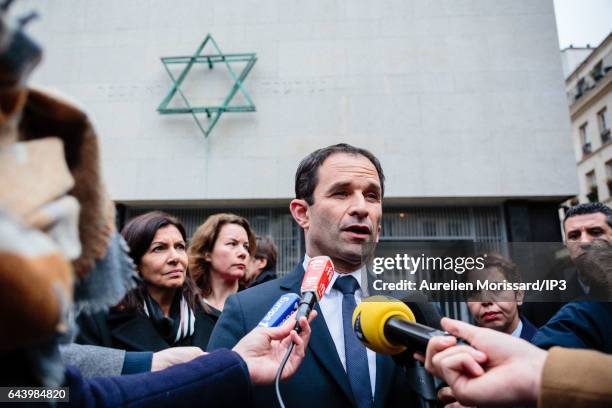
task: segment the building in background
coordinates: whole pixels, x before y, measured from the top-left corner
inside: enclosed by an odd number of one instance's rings
[[[612,137],[610,129],[611,125],[612,97],[612,33],[566,78],[566,88],[572,125],[572,137],[577,165],[580,192],[578,198],[579,202],[594,201],[601,201],[609,204],[612,203]]]
[[[572,45],[566,48],[561,50],[561,59],[563,71],[564,78],[569,77],[580,64],[592,53],[594,48],[593,49],[588,43],[586,47],[576,47]]]
[[[444,1],[415,0],[378,2],[313,0],[301,2],[280,0],[210,1],[193,0],[100,2],[96,0],[39,2],[23,0],[14,9],[37,9],[42,17],[28,28],[46,49],[45,61],[33,78],[34,83],[56,88],[78,100],[92,116],[101,136],[104,176],[124,219],[152,208],[167,210],[183,218],[191,233],[211,212],[232,211],[247,216],[259,234],[272,234],[279,245],[279,274],[287,272],[304,252],[301,232],[289,214],[288,204],[293,195],[293,176],[299,161],[310,151],[342,141],[367,148],[380,158],[387,177],[382,239],[520,241],[559,241],[561,237],[557,206],[578,192],[561,64],[559,56],[552,0]],[[258,61],[244,83],[257,108],[255,113],[226,113],[206,139],[189,116],[162,116],[155,110],[172,85],[159,58],[191,54],[209,32],[225,53],[257,53]],[[217,64],[212,71],[204,65],[185,85],[185,91],[202,102],[222,98],[234,82]]]

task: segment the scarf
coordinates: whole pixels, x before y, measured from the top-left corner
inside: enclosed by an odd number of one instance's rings
[[[154,326],[168,344],[173,345],[186,338],[190,337],[194,334],[195,316],[184,297],[178,290],[170,308],[169,316],[165,316],[159,304],[147,293],[145,293],[144,300],[144,313],[151,319]]]

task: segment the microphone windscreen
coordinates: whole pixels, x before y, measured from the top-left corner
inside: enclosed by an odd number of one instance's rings
[[[300,291],[303,294],[307,292],[311,292],[315,293],[317,302],[320,300],[328,286],[334,273],[334,267],[331,259],[327,256],[318,256],[312,258],[308,263],[301,286]]]
[[[405,304],[399,300],[383,296],[372,296],[363,300],[355,309],[352,320],[353,329],[359,339],[370,349],[380,353],[394,355],[402,352],[406,350],[406,346],[393,344],[387,339],[384,332],[386,322],[391,318],[396,318],[416,322],[415,316],[410,308]]]
[[[257,327],[279,327],[297,308],[300,300],[300,296],[294,293],[288,293],[281,296],[259,323]]]

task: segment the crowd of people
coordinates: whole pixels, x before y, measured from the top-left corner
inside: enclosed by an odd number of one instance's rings
[[[207,387],[206,406],[251,402],[265,408],[279,404],[271,382],[290,341],[298,345],[283,375],[284,402],[291,407],[310,406],[315,395],[320,406],[392,407],[433,406],[440,402],[451,405],[534,404],[545,406],[605,406],[611,402],[609,356],[612,351],[612,308],[610,303],[578,300],[566,304],[548,323],[538,329],[519,311],[525,294],[519,291],[483,298],[476,292],[469,295],[467,304],[477,326],[442,318],[434,304],[422,300],[410,303],[418,322],[443,329],[468,341],[470,345],[456,345],[452,336],[433,339],[424,355],[416,354],[412,360],[396,359],[370,351],[355,337],[350,320],[354,308],[367,294],[367,287],[362,287],[364,268],[361,245],[379,240],[385,180],[381,164],[369,151],[342,143],[313,151],[299,164],[295,178],[295,196],[288,209],[304,232],[306,255],[290,273],[277,279],[274,272],[278,254],[272,237],[257,236],[245,218],[226,212],[209,216],[190,238],[179,219],[160,211],[152,211],[130,219],[119,234],[127,245],[134,273],[131,288],[112,306],[78,310],[75,341],[60,347],[65,366],[64,383],[75,389],[71,400],[74,405],[119,404],[153,405],[168,401],[182,406],[194,403],[199,387]],[[604,283],[612,281],[609,259],[612,236],[612,210],[599,202],[570,208],[563,223],[568,250],[577,267],[584,291],[611,291]],[[280,295],[298,292],[309,258],[322,255],[330,256],[336,271],[309,322],[300,321],[301,334],[292,330],[293,321],[274,329],[255,328]],[[468,279],[478,279],[479,272],[494,280],[520,281],[520,271],[509,259],[490,253],[482,270],[468,272]],[[563,367],[579,366],[589,362],[576,380],[562,372]],[[561,383],[572,395],[571,404],[562,398]],[[437,383],[430,374],[445,380]],[[578,353],[567,349],[591,350]],[[218,380],[214,373],[225,372]]]
[[[160,211],[151,211],[129,220],[119,234],[110,233],[109,249],[94,261],[88,273],[76,277],[73,303],[61,298],[69,307],[56,318],[60,323],[46,334],[61,351],[62,383],[72,388],[72,405],[189,405],[205,401],[207,406],[250,403],[266,408],[279,404],[271,383],[290,342],[296,346],[282,374],[284,401],[290,407],[311,406],[315,395],[319,406],[383,407],[434,406],[440,402],[452,405],[538,404],[542,406],[605,406],[610,403],[612,336],[612,304],[578,299],[563,306],[550,321],[538,329],[520,312],[525,293],[518,291],[501,292],[487,298],[476,290],[469,294],[467,305],[478,328],[462,322],[441,318],[435,304],[421,300],[408,303],[420,323],[443,329],[470,342],[457,346],[452,336],[432,339],[425,354],[415,354],[413,359],[394,359],[366,348],[353,333],[351,319],[354,308],[367,294],[362,245],[379,241],[385,180],[381,163],[371,152],[344,143],[315,150],[302,160],[295,174],[295,196],[288,209],[304,233],[305,255],[289,274],[276,278],[277,250],[271,236],[257,236],[245,218],[228,212],[209,216],[190,238],[180,219]],[[569,208],[563,223],[566,244],[585,295],[611,293],[612,210],[599,202]],[[328,287],[308,321],[302,319],[296,332],[292,319],[279,328],[257,328],[258,323],[282,294],[298,293],[309,259],[322,255],[329,256],[335,268]],[[522,274],[510,259],[490,253],[482,270],[467,272],[467,280],[477,280],[483,273],[489,280],[519,282]],[[53,376],[39,367],[52,359],[48,354],[25,368],[20,378],[1,373],[5,385],[51,384]],[[5,363],[15,364],[15,348],[30,360],[40,344],[31,338],[17,345],[4,341],[1,357]],[[19,221],[2,212],[4,238],[24,237]],[[97,288],[117,288],[110,297],[92,307],[85,307]],[[46,230],[52,241],[60,241],[64,234]],[[566,386],[572,400],[562,396],[561,385]],[[565,367],[577,367],[573,376],[563,372]],[[1,274],[4,278],[9,264],[3,260]],[[59,250],[68,258],[70,244]],[[35,262],[23,263],[34,270]],[[436,383],[431,375],[445,380]]]
[[[97,134],[84,110],[57,94],[25,87],[27,77],[41,59],[42,50],[21,31],[23,24],[12,26],[5,21],[9,1],[0,12],[0,73],[3,79],[0,89],[0,176],[5,184],[0,191],[0,383],[0,401],[26,406],[35,403],[56,406],[59,401],[72,406],[242,406],[251,403],[253,388],[292,376],[304,358],[316,310],[298,320],[292,316],[282,326],[253,329],[231,348],[207,353],[207,343],[228,296],[237,291],[255,249],[255,237],[246,220],[233,214],[219,214],[206,220],[188,247],[188,238],[181,222],[171,215],[155,211],[130,220],[119,234],[116,227],[115,206],[106,192],[101,171]],[[48,387],[34,390],[23,387]],[[285,370],[278,372],[282,361]],[[265,268],[253,272],[254,277]]]
[[[406,300],[418,322],[450,333],[430,340],[426,352],[390,357],[368,349],[353,332],[352,313],[368,294],[362,246],[379,241],[386,181],[380,161],[368,150],[342,143],[314,150],[299,163],[295,176],[295,193],[288,210],[304,234],[305,254],[287,275],[276,277],[277,249],[272,237],[258,235],[243,216],[223,212],[206,218],[190,238],[180,219],[160,211],[151,211],[130,220],[117,232],[113,205],[103,185],[96,133],[84,111],[58,96],[24,87],[25,78],[40,60],[41,50],[24,35],[15,35],[0,18],[0,71],[4,79],[0,88],[0,177],[11,184],[0,190],[0,387],[68,387],[69,406],[283,406],[272,384],[277,376],[282,381],[281,394],[287,407],[394,407],[475,406],[612,407],[612,304],[607,301],[612,293],[612,209],[601,203],[581,204],[567,210],[563,224],[566,246],[576,270],[581,296],[563,306],[546,324],[536,328],[522,312],[523,291],[503,291],[488,297],[474,290],[466,302],[476,325],[441,317],[436,305],[417,295]],[[335,268],[323,295],[307,319],[291,317],[278,327],[258,327],[259,322],[282,295],[299,292],[310,258],[327,255]],[[520,271],[510,259],[490,253],[482,271],[469,271],[467,279],[477,279],[480,272],[495,281],[521,281]]]
[[[361,287],[363,270],[361,245],[378,239],[384,190],[384,176],[379,161],[366,150],[342,144],[316,150],[301,162],[295,177],[296,198],[290,203],[290,210],[297,223],[303,228],[306,242],[306,256],[291,273],[279,279],[273,277],[277,254],[271,237],[256,237],[247,220],[234,214],[217,214],[210,217],[197,229],[189,245],[183,225],[174,217],[157,211],[144,214],[129,221],[122,231],[140,278],[136,288],[130,291],[119,304],[94,316],[80,316],[78,343],[122,349],[128,352],[150,352],[146,356],[152,360],[152,354],[167,349],[175,355],[173,363],[187,361],[205,350],[232,348],[253,329],[280,295],[298,291],[308,260],[317,255],[330,255],[335,267],[334,277],[318,307],[323,317],[313,322],[313,336],[300,368],[283,386],[287,407],[310,405],[309,395],[321,395],[324,406],[409,406],[430,401],[422,388],[408,386],[415,377],[427,375],[413,367],[400,367],[388,356],[377,355],[357,341],[347,318],[368,289]],[[431,373],[444,379],[447,384],[436,389],[439,401],[458,407],[462,404],[533,403],[539,399],[542,406],[559,406],[555,390],[538,393],[542,383],[527,394],[519,383],[515,394],[511,385],[522,372],[511,373],[516,362],[507,363],[516,347],[517,358],[530,359],[525,364],[538,366],[529,373],[542,373],[547,349],[558,346],[612,353],[612,307],[605,302],[577,301],[568,303],[546,324],[538,330],[520,311],[524,293],[517,291],[482,300],[475,294],[467,303],[476,325],[531,342],[540,348],[530,347],[489,331],[481,332],[459,322],[442,320],[443,328],[469,341],[472,346],[449,347],[449,343],[432,342],[426,357],[417,355]],[[612,242],[612,211],[603,204],[584,204],[568,210],[564,225],[570,256],[579,266],[596,251],[590,249],[594,241]],[[469,279],[477,279],[482,273],[489,279],[516,282],[522,280],[517,266],[502,256],[489,253],[483,270],[469,272]],[[257,406],[273,406],[278,402],[270,385],[253,388],[253,398]],[[427,325],[438,326],[437,310],[430,303],[411,305],[425,317]],[[150,364],[131,364],[129,359],[139,361],[128,353],[122,373],[152,370]],[[488,391],[495,385],[494,369],[499,358],[500,371],[507,370],[506,387],[499,383],[497,392]],[[601,281],[593,282],[588,271],[579,275],[586,289],[601,290]],[[554,351],[550,354],[558,359],[574,359],[574,354]],[[589,406],[600,403],[592,395],[587,398]],[[601,404],[611,401],[602,395]]]

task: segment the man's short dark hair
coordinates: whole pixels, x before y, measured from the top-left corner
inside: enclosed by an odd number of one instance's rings
[[[276,267],[277,259],[277,248],[272,237],[270,236],[256,236],[256,248],[254,258],[261,259],[266,259],[267,261],[264,271],[270,270],[275,271]]]
[[[602,203],[598,202],[593,202],[589,203],[585,203],[577,205],[568,209],[566,213],[564,218],[563,225],[565,225],[566,220],[569,218],[580,215],[592,214],[601,213],[606,216],[608,225],[612,228],[612,209],[606,205]]]
[[[341,143],[316,150],[304,158],[300,163],[296,172],[295,179],[295,197],[299,199],[304,199],[310,205],[314,204],[313,194],[318,182],[318,169],[329,156],[337,153],[341,153],[364,156],[373,164],[377,171],[381,187],[381,197],[384,197],[384,183],[385,179],[383,171],[379,161],[372,153],[365,149],[359,148],[345,143]]]

